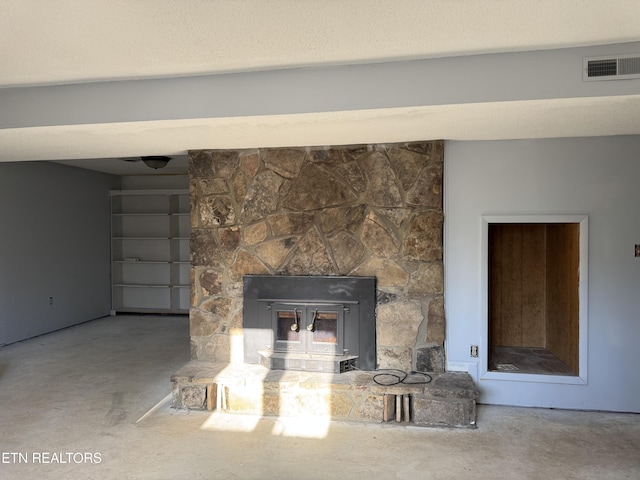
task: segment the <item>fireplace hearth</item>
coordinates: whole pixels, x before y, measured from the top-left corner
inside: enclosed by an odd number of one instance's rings
[[[278,276],[246,275],[244,279],[243,323],[244,341],[244,359],[246,363],[259,363],[270,369],[316,371],[340,373],[354,369],[376,370],[375,297],[375,277],[317,276]]]

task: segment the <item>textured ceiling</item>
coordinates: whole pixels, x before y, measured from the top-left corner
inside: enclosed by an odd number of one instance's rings
[[[293,67],[372,62],[412,58],[426,58],[494,52],[520,51],[636,41],[639,33],[640,6],[637,0],[457,0],[321,0],[60,0],[53,2],[38,0],[0,0],[0,86],[8,86],[189,75]]]
[[[11,92],[32,86],[115,81],[315,67],[476,55],[498,52],[516,52],[640,42],[640,3],[636,0],[526,0],[392,0],[372,2],[368,0],[59,0],[53,3],[40,0],[0,0],[0,86]],[[48,159],[112,158],[159,154],[185,155],[186,149],[288,145],[311,145],[442,138],[463,139],[535,138],[545,136],[638,134],[638,95],[567,99],[550,93],[547,99],[495,102],[483,105],[453,101],[438,105],[417,105],[386,109],[374,108],[293,115],[248,115],[226,118],[173,118],[160,121],[130,121],[44,126],[38,123],[0,128],[0,161]]]

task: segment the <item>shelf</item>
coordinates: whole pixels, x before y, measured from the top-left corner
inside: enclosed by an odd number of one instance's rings
[[[128,236],[130,237],[113,237],[113,240],[135,241],[138,240],[157,240],[161,241],[166,240],[170,240],[174,238],[170,237],[134,237]]]
[[[173,263],[177,263],[179,262],[158,261],[136,260],[138,261],[128,260],[113,260],[113,263],[124,264],[128,265],[149,264],[160,264]]]
[[[187,241],[190,239],[187,237],[114,237],[111,239],[118,241]]]
[[[189,285],[182,285],[160,284],[114,284],[113,287],[127,288],[131,287],[132,288],[189,288]]]
[[[177,264],[181,265],[184,264],[188,265],[191,263],[188,261],[157,261],[139,260],[135,261],[129,260],[113,260],[113,263],[130,265],[147,264]]]
[[[134,212],[128,213],[125,212],[121,213],[114,213],[111,215],[115,217],[132,216],[137,216],[141,217],[150,216],[166,217],[171,215],[175,215],[177,214],[173,214],[164,212],[157,213],[147,212],[138,213],[140,212]]]
[[[112,311],[128,312],[185,313],[190,308],[189,259],[190,219],[188,190],[110,191],[112,211]],[[126,260],[136,257],[140,260]]]
[[[113,213],[112,216],[117,217],[125,217],[129,216],[136,217],[144,217],[148,216],[155,217],[164,217],[179,216],[183,216],[187,217],[191,214],[187,212],[173,212],[169,213],[165,212],[156,212],[158,213],[150,212],[122,212],[120,213]]]
[[[159,189],[155,190],[113,190],[109,191],[109,195],[112,197],[141,196],[141,197],[156,196],[171,196],[173,195],[186,196],[188,200],[189,190],[187,189]]]

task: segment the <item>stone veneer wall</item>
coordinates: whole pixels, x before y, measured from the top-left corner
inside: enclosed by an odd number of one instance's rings
[[[193,359],[228,362],[231,358],[232,332],[242,328],[242,279],[245,274],[301,275],[348,275],[377,277],[377,354],[379,367],[439,372],[444,371],[444,350],[445,320],[443,298],[442,227],[443,141],[419,143],[336,147],[211,151],[190,151],[191,243],[191,346]]]

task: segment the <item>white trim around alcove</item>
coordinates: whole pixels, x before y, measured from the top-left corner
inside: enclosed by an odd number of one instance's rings
[[[481,235],[480,306],[481,315],[480,336],[478,373],[481,380],[496,380],[520,382],[528,382],[587,385],[588,350],[588,215],[481,215]],[[579,300],[579,376],[529,374],[488,371],[489,343],[488,290],[488,258],[489,240],[488,236],[489,224],[496,223],[579,223],[579,243],[580,247],[578,296]]]

